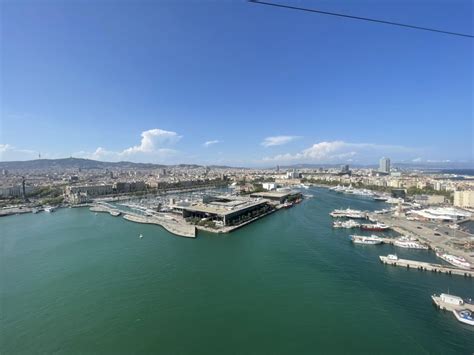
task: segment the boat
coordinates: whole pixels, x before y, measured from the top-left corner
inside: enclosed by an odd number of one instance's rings
[[[51,213],[55,211],[55,207],[49,206],[45,206],[44,209],[45,212]]]
[[[362,236],[356,235],[352,235],[350,236],[353,243],[357,244],[361,244],[374,245],[380,244],[384,241],[379,237],[374,235],[370,236]]]
[[[330,214],[330,216],[335,218],[339,217],[343,217],[355,219],[365,219],[366,217],[366,213],[362,211],[350,209],[351,208],[348,208],[344,210],[342,209],[337,209],[333,210]]]
[[[463,269],[471,269],[471,265],[465,258],[458,256],[453,255],[439,251],[437,251],[435,255],[452,265]]]
[[[395,254],[388,254],[387,257],[387,259],[391,260],[396,261],[398,260],[398,256]]]
[[[382,231],[386,230],[390,228],[388,225],[381,223],[377,223],[373,224],[363,224],[359,227],[363,230],[372,231]]]
[[[373,200],[376,201],[384,202],[388,200],[388,198],[380,196],[375,196],[374,195]]]
[[[469,310],[465,309],[463,310],[453,310],[453,313],[459,322],[473,326],[474,326],[474,313]]]
[[[334,221],[333,223],[333,227],[336,228],[346,228],[348,229],[353,228],[357,228],[361,225],[353,220],[348,220],[346,221]]]
[[[142,239],[143,237],[143,235],[141,233],[139,236],[139,239]]]
[[[36,208],[32,208],[32,213],[34,214],[36,214],[40,211]]]
[[[394,243],[394,245],[398,247],[412,249],[421,249],[425,250],[429,249],[429,247],[425,245],[420,243],[413,239],[409,237],[404,236],[397,239]]]
[[[283,204],[283,208],[287,208],[286,209],[293,207],[293,203],[292,203],[287,202]]]

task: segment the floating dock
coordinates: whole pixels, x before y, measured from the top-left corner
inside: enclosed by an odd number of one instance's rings
[[[414,260],[401,259],[393,260],[395,259],[390,259],[386,256],[379,256],[382,263],[390,265],[415,269],[423,271],[431,271],[435,273],[441,273],[449,275],[455,275],[467,277],[474,277],[474,270],[472,269],[469,270],[451,267],[440,264],[416,261]]]
[[[471,311],[474,312],[474,304],[470,303],[467,302],[469,301],[462,300],[462,304],[455,304],[451,302],[447,302],[443,299],[442,295],[432,295],[431,297],[433,302],[437,307],[438,308],[442,310],[453,311],[457,310],[458,311],[466,309]],[[452,295],[446,295],[444,296],[453,297]],[[453,296],[456,298],[458,298],[457,296]]]

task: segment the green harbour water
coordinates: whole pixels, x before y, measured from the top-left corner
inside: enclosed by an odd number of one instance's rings
[[[441,262],[429,251],[401,250],[391,246],[355,246],[348,240],[349,230],[332,230],[329,212],[335,208],[381,209],[383,204],[318,188],[305,191],[315,196],[290,209],[279,211],[230,234],[218,235],[199,232],[196,239],[175,237],[158,226],[137,224],[106,214],[95,215],[85,208],[60,209],[55,212],[4,217],[0,219],[0,289],[1,305],[0,354],[65,354],[86,353],[115,354],[151,353],[174,354],[325,354],[329,353],[398,354],[474,354],[474,328],[457,322],[452,314],[436,310],[429,295],[448,291],[463,297],[474,297],[474,280],[382,265],[377,257],[396,251],[399,257]]]

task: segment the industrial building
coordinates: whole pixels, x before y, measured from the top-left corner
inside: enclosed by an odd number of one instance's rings
[[[262,198],[276,202],[281,203],[283,203],[290,198],[290,199],[294,198],[295,199],[299,197],[301,197],[301,193],[297,191],[289,191],[285,190],[287,191],[275,191],[257,192],[250,194],[250,197],[257,198]]]
[[[202,202],[188,203],[190,202],[179,202],[169,206],[174,212],[181,213],[184,218],[205,218],[214,222],[220,226],[231,226],[239,224],[264,214],[274,209],[266,200],[260,199],[252,199],[247,197],[213,196],[205,196]]]

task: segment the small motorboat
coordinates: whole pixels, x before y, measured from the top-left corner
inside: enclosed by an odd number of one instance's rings
[[[143,237],[143,235],[141,233],[139,236],[139,239],[142,239]]]
[[[453,312],[458,321],[469,325],[474,326],[474,314],[470,310],[464,309],[466,310],[453,310]]]

